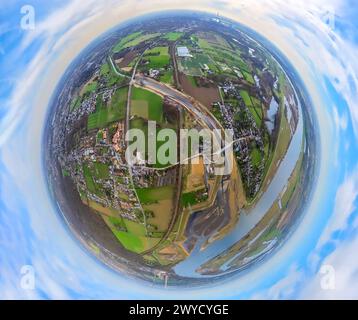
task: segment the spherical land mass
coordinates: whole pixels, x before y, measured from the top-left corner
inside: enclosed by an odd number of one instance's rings
[[[45,161],[51,193],[69,227],[85,247],[107,265],[123,274],[162,286],[200,286],[227,280],[256,266],[283,244],[300,219],[309,198],[314,175],[315,139],[309,102],[293,71],[277,53],[233,21],[201,13],[169,13],[142,17],[107,33],[84,50],[66,72],[54,95],[45,136]],[[180,133],[186,130],[204,130],[224,132],[225,128],[232,133],[232,170],[218,174],[218,163],[207,161],[204,143],[199,139],[198,153],[192,153],[191,142],[188,146],[189,161],[168,162],[161,161],[179,153],[181,142]],[[144,151],[133,154],[138,161],[128,161],[129,136],[133,129],[143,133]],[[160,133],[169,131],[177,138],[160,137]]]

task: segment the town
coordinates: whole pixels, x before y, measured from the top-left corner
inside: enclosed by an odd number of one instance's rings
[[[57,162],[52,168],[52,180],[58,187],[54,192],[60,193],[61,207],[68,208],[65,200],[70,198],[77,211],[67,213],[81,228],[81,237],[86,237],[91,249],[104,256],[106,262],[116,260],[122,268],[124,260],[136,273],[145,270],[145,275],[165,284],[176,279],[174,268],[187,260],[194,252],[201,251],[230,234],[240,222],[242,212],[256,204],[270,184],[287,152],[299,120],[298,103],[293,90],[283,70],[264,48],[241,32],[232,30],[224,23],[211,19],[188,19],[179,26],[177,19],[166,19],[159,25],[153,22],[131,26],[107,36],[106,44],[89,51],[86,57],[74,67],[72,78],[67,82],[58,98],[50,142],[52,157]],[[213,272],[217,269],[210,265],[203,272]],[[97,227],[101,230],[98,235],[92,233]],[[136,264],[126,257],[135,257]],[[64,192],[64,185],[72,192]]]

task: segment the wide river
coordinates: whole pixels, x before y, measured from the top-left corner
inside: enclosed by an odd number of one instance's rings
[[[266,191],[253,208],[249,212],[241,211],[240,220],[234,229],[222,239],[216,241],[211,244],[204,250],[200,252],[200,249],[207,239],[206,237],[201,238],[196,244],[194,250],[188,258],[177,265],[174,270],[178,275],[183,277],[200,278],[205,277],[195,271],[200,267],[200,266],[223,252],[245,237],[262,219],[278,198],[286,186],[291,175],[294,170],[302,150],[302,145],[304,137],[304,123],[302,113],[302,107],[299,101],[299,118],[298,125],[286,154],[278,169],[277,173]]]

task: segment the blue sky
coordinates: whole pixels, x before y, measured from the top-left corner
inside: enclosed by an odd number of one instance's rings
[[[75,298],[234,298],[269,299],[292,298],[358,298],[358,259],[354,257],[358,247],[358,222],[357,207],[358,185],[358,107],[358,49],[358,7],[353,0],[310,1],[308,6],[304,1],[282,0],[263,1],[256,0],[236,1],[225,0],[219,1],[183,0],[180,5],[165,0],[131,1],[37,1],[1,1],[0,22],[0,265],[0,298],[70,299]],[[244,276],[224,285],[203,290],[167,291],[149,287],[121,276],[104,267],[85,252],[73,239],[56,213],[49,198],[41,165],[41,144],[42,132],[49,100],[56,85],[68,65],[88,43],[110,28],[130,17],[164,9],[188,9],[219,12],[252,28],[276,45],[291,62],[304,82],[312,100],[322,144],[319,177],[312,200],[298,229],[278,252],[261,266]],[[31,4],[36,10],[36,30],[26,31],[20,28],[21,8],[24,4]],[[34,267],[36,278],[35,290],[24,290],[21,286],[21,268],[26,264]],[[335,288],[331,290],[322,289],[323,274],[319,271],[326,265],[334,267]],[[334,13],[334,28],[327,26],[322,18],[328,11]]]

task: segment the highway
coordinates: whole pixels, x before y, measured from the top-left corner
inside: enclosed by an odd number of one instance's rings
[[[181,105],[187,109],[190,113],[194,114],[196,118],[201,120],[205,125],[208,128],[212,130],[219,129],[223,129],[220,123],[216,119],[209,111],[206,107],[197,102],[193,102],[190,98],[181,92],[173,88],[141,75],[137,75],[134,79],[135,86],[146,88],[145,89],[156,92],[158,94],[165,96]]]

